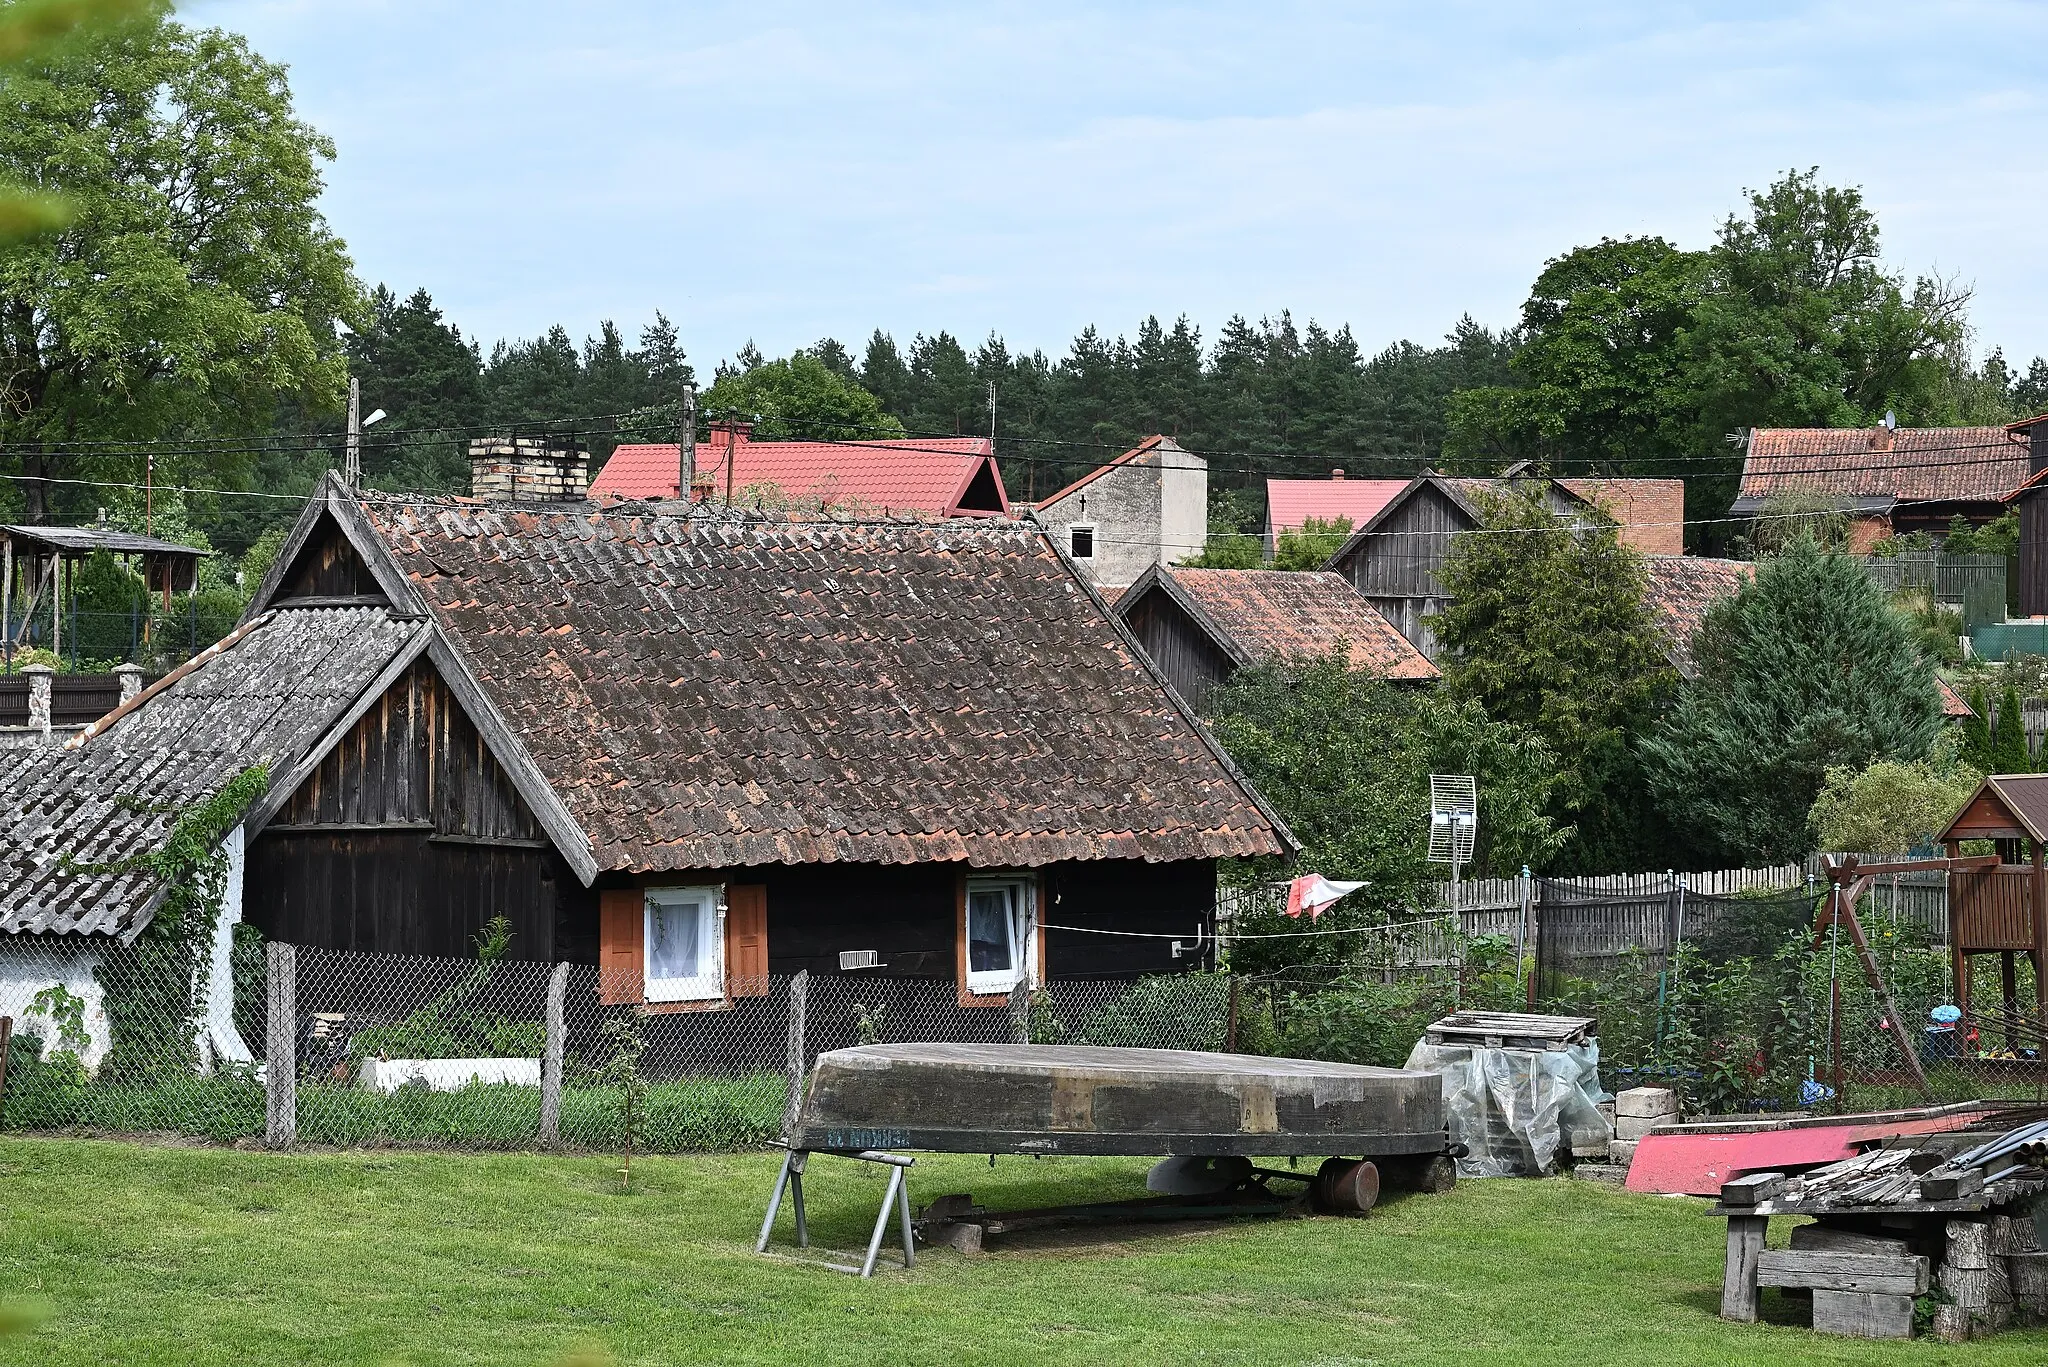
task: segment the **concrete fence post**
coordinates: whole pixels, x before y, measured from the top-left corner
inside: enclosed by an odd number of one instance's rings
[[[549,978],[545,1016],[545,1040],[541,1071],[541,1104],[538,1139],[541,1144],[552,1147],[560,1142],[560,1102],[565,1043],[565,999],[569,965],[563,962],[555,966]]]
[[[274,942],[267,945],[266,1144],[270,1149],[291,1148],[296,1138],[296,949],[294,945]]]
[[[53,723],[53,679],[55,672],[51,667],[39,664],[29,664],[20,671],[28,678],[28,725],[30,729],[38,730],[46,742],[50,739]]]
[[[790,982],[787,1021],[786,1057],[787,1096],[781,1131],[785,1138],[793,1133],[801,1107],[808,1068],[807,1043],[807,1001],[810,972],[806,969],[798,972]]]
[[[1019,1044],[1030,1044],[1030,1013],[1031,993],[1028,981],[1021,979],[1009,993],[1009,1007],[1012,1042]]]

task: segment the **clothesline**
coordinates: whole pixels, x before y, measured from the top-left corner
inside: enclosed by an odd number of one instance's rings
[[[1395,930],[1410,926],[1446,921],[1456,914],[1447,910],[1438,914],[1404,921],[1371,925],[1291,932],[1253,933],[1242,934],[1226,932],[1220,937],[1231,941],[1294,938],[1348,934],[1366,934]],[[1047,930],[1138,938],[1185,940],[1191,938],[1187,933],[1122,931],[1098,928],[1046,924],[1042,928]]]

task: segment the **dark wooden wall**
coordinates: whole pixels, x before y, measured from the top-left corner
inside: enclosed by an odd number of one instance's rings
[[[288,800],[250,848],[244,916],[271,938],[338,949],[470,957],[470,938],[495,914],[513,922],[515,958],[555,958],[566,940],[575,945],[586,921],[595,927],[595,897],[571,875],[433,667],[423,659],[390,688]]]
[[[642,877],[643,884],[746,883],[766,886],[769,970],[777,976],[808,970],[819,975],[954,979],[957,974],[958,890],[963,867],[955,864],[777,866]],[[1214,929],[1215,861],[1195,860],[1169,864],[1109,861],[1053,865],[1044,870],[1041,923],[1181,936],[1191,949]],[[1123,977],[1207,966],[1207,949],[1175,959],[1168,940],[1094,934],[1081,930],[1046,933],[1046,970],[1055,979]],[[876,950],[883,968],[842,975],[837,958],[842,950]],[[587,955],[564,940],[564,957],[595,962],[594,912]],[[612,876],[601,887],[632,881]]]
[[[1351,550],[1346,560],[1337,567],[1365,597],[1441,597],[1435,572],[1448,555],[1452,536],[1475,526],[1470,517],[1435,484],[1422,484]]]
[[[384,596],[368,567],[331,520],[323,518],[280,580],[276,598]]]
[[[1161,588],[1151,587],[1130,604],[1118,603],[1117,610],[1147,653],[1190,706],[1201,709],[1210,690],[1230,677],[1236,665],[1193,618]]]

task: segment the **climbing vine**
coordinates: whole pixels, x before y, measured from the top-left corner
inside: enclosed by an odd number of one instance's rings
[[[213,940],[223,907],[228,869],[221,841],[268,787],[268,771],[256,765],[240,772],[211,797],[179,812],[166,837],[150,852],[91,871],[141,874],[161,892],[155,914],[128,952],[111,955],[98,970],[111,1044],[100,1074],[109,1081],[137,1082],[192,1070],[197,1064],[197,1032],[207,1001]]]

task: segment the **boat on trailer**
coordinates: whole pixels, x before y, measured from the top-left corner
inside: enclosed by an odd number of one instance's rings
[[[1458,1154],[1445,1129],[1441,1078],[1429,1072],[1328,1062],[1188,1051],[1086,1046],[921,1043],[860,1045],[819,1055],[786,1143],[788,1149],[756,1247],[766,1252],[785,1193],[792,1199],[799,1247],[808,1245],[802,1181],[809,1159],[823,1153],[889,1166],[889,1182],[863,1262],[826,1265],[870,1276],[889,1224],[899,1219],[906,1265],[919,1239],[977,1252],[984,1235],[1074,1221],[1143,1221],[1324,1212],[1363,1214],[1376,1204],[1382,1184],[1438,1192],[1454,1184]],[[895,1150],[981,1154],[1160,1156],[1146,1183],[1157,1195],[1132,1200],[1003,1212],[976,1205],[966,1194],[941,1196],[914,1222],[906,1186],[911,1160]],[[1257,1159],[1323,1157],[1313,1171],[1259,1165]]]

